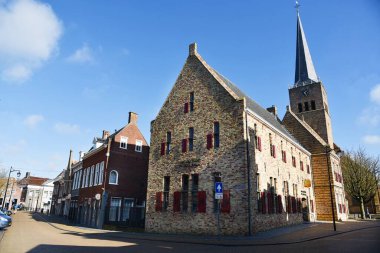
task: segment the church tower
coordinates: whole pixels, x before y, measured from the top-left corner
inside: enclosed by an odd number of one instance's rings
[[[297,12],[297,30],[296,53],[296,60],[295,79],[293,87],[289,89],[290,106],[292,111],[302,120],[303,120],[317,132],[320,137],[333,148],[333,139],[331,121],[329,113],[327,95],[324,86],[317,76],[312,60],[298,11]]]
[[[344,185],[340,163],[340,158],[338,154],[339,147],[334,143],[327,94],[324,86],[318,77],[315,70],[302,25],[297,3],[297,28],[296,51],[296,64],[294,85],[289,90],[290,105],[287,110],[282,122],[290,133],[311,153],[311,160],[313,179],[313,186],[315,194],[315,200],[309,199],[308,202],[312,210],[314,202],[315,204],[318,220],[347,220],[347,203],[345,196]]]

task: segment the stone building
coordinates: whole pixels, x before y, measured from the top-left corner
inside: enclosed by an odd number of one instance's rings
[[[315,219],[332,220],[332,205],[335,219],[345,220],[347,216],[347,207],[338,153],[339,147],[334,144],[326,91],[315,72],[299,15],[297,13],[297,47],[295,85],[289,89],[290,104],[282,122],[278,117],[276,106],[264,109],[240,90],[231,82],[207,64],[198,53],[196,44],[190,45],[189,55],[184,66],[157,117],[151,124],[151,150],[149,164],[146,222],[146,231],[157,232],[215,234],[250,234],[254,232]],[[220,181],[224,184],[223,199],[219,203],[214,197],[215,192],[214,183]]]
[[[295,85],[289,89],[290,107],[287,107],[287,111],[282,122],[291,133],[305,148],[311,152],[311,163],[313,170],[314,187],[316,199],[316,208],[318,219],[321,220],[331,221],[333,217],[337,220],[347,220],[348,206],[345,195],[342,173],[339,156],[340,148],[335,144],[333,139],[332,124],[330,115],[326,89],[317,76],[308,47],[301,21],[300,16],[297,14],[297,35]]]
[[[314,210],[314,197],[310,165],[311,155],[283,126],[278,118],[276,108],[272,107],[265,110],[241,91],[232,83],[207,64],[198,53],[196,44],[192,44],[185,64],[175,84],[156,118],[151,124],[151,148],[149,164],[146,223],[146,231],[162,232],[217,234],[217,214],[220,209],[220,233],[225,234],[249,234],[253,232],[301,222],[305,220],[315,219]],[[214,198],[214,183],[218,181],[222,181],[224,186],[223,198],[218,209],[218,203]]]

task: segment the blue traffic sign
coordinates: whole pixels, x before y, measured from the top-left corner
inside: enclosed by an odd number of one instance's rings
[[[215,185],[215,193],[223,193],[223,186],[222,182],[216,182]]]

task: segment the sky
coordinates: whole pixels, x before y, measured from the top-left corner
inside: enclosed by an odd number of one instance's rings
[[[281,119],[289,102],[288,89],[294,82],[296,34],[295,0],[242,0],[238,1],[216,0],[197,0],[189,1],[167,0],[154,1],[142,0],[76,0],[54,1],[30,0],[0,0],[0,169],[16,168],[22,171],[22,178],[28,171],[34,176],[53,178],[67,166],[70,148],[74,153],[74,159],[78,160],[79,151],[89,151],[94,137],[101,136],[102,130],[116,131],[128,123],[128,111],[139,113],[138,124],[146,139],[150,139],[150,122],[156,117],[184,64],[188,55],[188,44],[197,42],[199,52],[207,63],[229,79],[264,108],[277,105]],[[362,146],[372,156],[380,155],[380,0],[317,0],[301,0],[300,15],[316,71],[327,90],[335,142],[344,150],[355,150]]]

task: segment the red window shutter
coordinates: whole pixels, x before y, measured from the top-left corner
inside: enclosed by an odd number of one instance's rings
[[[176,191],[175,193],[174,191],[173,206],[173,212],[180,212],[180,204],[181,196],[181,192]]]
[[[257,137],[258,143],[257,142],[258,148],[259,149],[257,150],[262,151],[261,142],[261,137]]]
[[[156,192],[156,203],[155,208],[156,212],[162,211],[162,192]]]
[[[208,134],[207,137],[207,149],[211,149],[213,147],[212,138],[213,140],[213,135],[212,134]]]
[[[230,213],[230,191],[228,190],[223,190],[223,199],[221,203],[221,212],[224,213]]]
[[[161,143],[161,156],[165,155],[165,143]]]
[[[276,149],[275,145],[271,146],[273,147],[273,157],[276,158]]]
[[[189,103],[185,103],[184,106],[184,113],[188,113],[189,109]]]
[[[183,139],[182,142],[182,153],[188,152],[187,151],[187,139]]]
[[[283,196],[279,195],[277,197],[278,208],[277,212],[280,213],[282,213],[283,209],[282,202],[282,197]]]
[[[262,211],[262,212],[264,215],[267,211],[266,199],[266,195],[265,192],[262,192],[261,195]]]
[[[307,165],[307,173],[310,174],[310,167],[311,166]]]
[[[206,192],[204,191],[198,191],[197,195],[198,199],[198,203],[197,210],[199,213],[205,213],[206,211]]]

